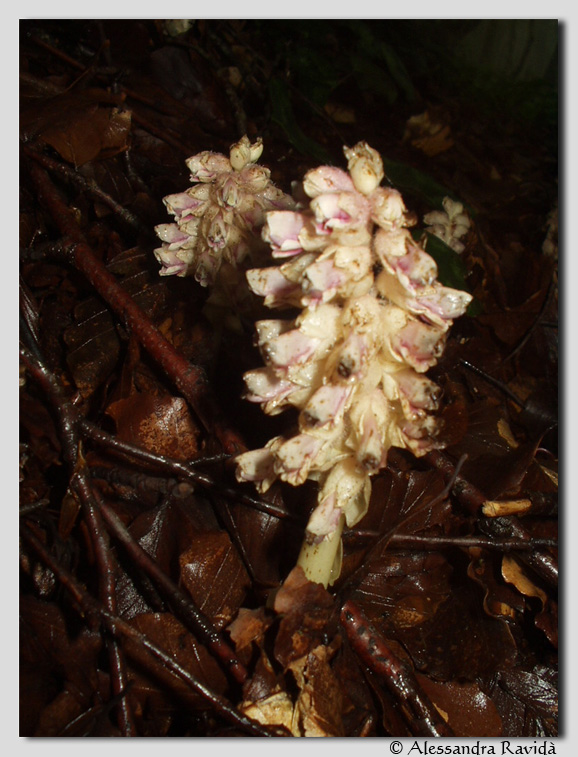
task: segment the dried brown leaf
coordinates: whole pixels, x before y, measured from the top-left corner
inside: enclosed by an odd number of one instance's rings
[[[165,396],[161,397],[149,394],[134,394],[129,397],[112,403],[106,411],[115,420],[118,437],[122,440],[149,450],[157,454],[181,460],[190,460],[198,456],[198,445],[197,440],[199,433],[198,427],[192,417],[185,400],[179,397]]]
[[[456,681],[452,681],[445,683],[433,681],[425,675],[417,673],[417,678],[423,689],[437,708],[443,713],[456,737],[468,737],[485,738],[498,737],[502,735],[502,721],[493,702],[479,687],[476,683],[464,683]]]
[[[179,556],[180,572],[180,581],[204,614],[210,618],[218,630],[229,624],[241,606],[251,582],[242,562],[227,533],[223,531],[214,531],[200,534],[192,539],[190,548]]]
[[[380,559],[372,561],[371,566],[364,579],[352,595],[352,599],[361,606],[370,619],[387,615],[388,621],[399,630],[423,624],[434,617],[441,603],[447,599],[451,592],[450,580],[452,569],[446,558],[442,554],[434,552],[410,552],[392,551],[384,553]]]

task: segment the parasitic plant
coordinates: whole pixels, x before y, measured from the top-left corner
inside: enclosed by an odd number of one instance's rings
[[[472,298],[468,293],[443,286],[437,279],[437,265],[408,231],[411,221],[399,191],[380,184],[385,175],[379,154],[362,141],[352,148],[344,148],[349,170],[323,166],[307,172],[302,185],[309,202],[307,208],[269,210],[262,233],[279,265],[246,271],[250,287],[272,309],[290,307],[302,309],[297,318],[261,320],[256,324],[257,340],[265,365],[245,373],[248,401],[260,403],[266,414],[274,415],[291,406],[298,410],[298,428],[294,436],[272,438],[264,448],[245,452],[237,458],[237,480],[251,481],[264,493],[277,478],[297,487],[308,478],[318,482],[318,502],[310,517],[298,562],[309,579],[327,586],[340,575],[342,530],[359,522],[368,509],[372,475],[385,468],[390,447],[406,448],[419,457],[437,446],[435,414],[441,390],[424,373],[440,359],[452,320],[464,313]]]
[[[211,287],[212,293],[208,304],[218,307],[233,305],[241,309],[246,285],[241,270],[248,261],[259,262],[259,256],[267,250],[259,234],[267,211],[295,207],[294,201],[274,185],[270,178],[270,170],[256,163],[264,150],[261,138],[252,143],[245,135],[231,146],[229,156],[205,150],[187,159],[192,186],[184,192],[166,196],[163,201],[169,213],[175,217],[175,222],[157,225],[154,230],[163,244],[153,252],[161,266],[160,275],[193,276],[204,287]]]

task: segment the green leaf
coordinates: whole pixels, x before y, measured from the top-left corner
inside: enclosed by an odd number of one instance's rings
[[[408,193],[421,199],[430,207],[442,207],[443,198],[448,196],[455,200],[459,200],[452,192],[437,182],[428,175],[406,164],[383,158],[383,162],[387,178],[391,181],[394,186],[404,193]]]
[[[272,118],[284,131],[291,144],[303,155],[314,157],[322,163],[327,164],[332,162],[331,156],[319,143],[305,135],[296,120],[286,83],[278,78],[271,78],[269,85],[269,91],[272,110]]]

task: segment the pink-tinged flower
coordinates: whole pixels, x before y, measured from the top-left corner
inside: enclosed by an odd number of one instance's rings
[[[339,526],[343,513],[342,509],[338,505],[338,498],[336,489],[332,488],[323,498],[319,497],[319,503],[310,515],[307,526],[307,533],[313,535],[315,541],[318,542],[327,536],[334,533]]]
[[[303,271],[302,280],[303,295],[302,304],[314,308],[324,302],[328,302],[337,296],[341,299],[361,297],[369,292],[373,284],[373,262],[370,248],[364,244],[352,247],[344,245],[330,245],[319,256],[316,261],[307,266]]]
[[[435,447],[436,417],[441,392],[424,374],[441,356],[451,321],[465,311],[471,295],[444,287],[437,280],[437,264],[407,230],[412,223],[399,191],[378,185],[384,175],[381,157],[365,143],[345,148],[349,173],[330,167],[319,167],[305,176],[300,207],[310,206],[298,212],[269,211],[262,238],[270,244],[274,257],[287,259],[279,268],[250,270],[248,277],[252,290],[264,296],[267,306],[300,305],[304,308],[294,321],[262,321],[257,324],[258,343],[267,366],[245,375],[250,401],[260,402],[265,412],[275,414],[290,404],[299,411],[299,434],[280,443],[272,453],[275,473],[284,481],[296,486],[308,479],[319,482],[318,506],[311,515],[298,561],[311,579],[327,585],[339,571],[341,528],[358,522],[368,509],[371,476],[386,466],[390,447],[407,448],[419,456]]]
[[[351,330],[334,355],[331,364],[337,380],[345,380],[349,382],[353,382],[360,378],[365,369],[370,355],[375,351],[371,349],[367,335],[358,333],[354,330]]]
[[[305,225],[305,216],[301,213],[290,211],[270,211],[266,216],[265,223],[262,232],[263,239],[271,245],[273,258],[279,258],[292,256],[303,252],[303,248],[299,236]]]
[[[444,330],[448,329],[454,319],[464,313],[472,299],[471,295],[466,292],[445,287],[435,281],[429,286],[420,286],[410,281],[406,277],[396,276],[385,270],[379,274],[376,283],[377,288],[381,295],[400,307]]]
[[[160,273],[161,276],[175,275],[181,277],[188,275],[191,260],[183,259],[183,251],[176,250],[176,251],[169,250],[167,246],[153,250],[154,254],[157,260],[162,266]]]
[[[320,194],[311,201],[310,206],[317,222],[325,230],[346,231],[360,229],[362,234],[364,229],[369,240],[369,233],[367,229],[370,217],[370,204],[364,196],[356,192],[345,192],[341,193],[330,193]]]
[[[323,348],[328,349],[333,346],[340,333],[340,324],[341,308],[334,304],[325,304],[313,310],[305,309],[300,316],[296,319],[296,323],[299,327],[301,331],[309,336],[319,338],[322,342]]]
[[[295,208],[296,204],[293,198],[285,193],[270,182],[265,189],[256,193],[256,197],[262,206],[264,208],[274,210],[290,210]]]
[[[303,284],[304,297],[302,302],[310,307],[314,307],[324,302],[330,301],[340,289],[348,281],[348,276],[346,271],[335,266],[334,260],[328,259],[323,259],[311,264],[307,269],[305,273],[306,278]]]
[[[397,383],[402,409],[406,418],[412,421],[424,420],[428,412],[437,411],[442,392],[440,388],[432,381],[425,376],[417,374],[409,369],[405,369],[395,374],[395,379]]]
[[[426,253],[422,248],[415,244],[407,244],[408,251],[405,256],[390,259],[391,270],[395,273],[402,284],[406,287],[415,289],[421,287],[428,287],[434,285],[438,272],[437,265],[431,256]]]
[[[435,365],[443,353],[447,332],[416,320],[411,320],[391,340],[392,347],[399,355],[405,361],[419,373],[423,373]]]
[[[351,423],[353,436],[353,445],[358,463],[368,472],[375,473],[386,465],[388,449],[399,440],[396,434],[392,437],[391,431],[393,416],[392,408],[381,390],[376,388],[372,391],[363,393],[352,406],[349,415]]]
[[[235,461],[237,466],[236,471],[236,477],[239,482],[253,482],[261,493],[266,492],[277,478],[277,474],[275,471],[275,451],[284,441],[282,437],[275,437],[267,443],[266,447],[264,448],[246,452],[238,456]]]
[[[239,181],[246,191],[250,192],[255,195],[265,191],[270,184],[270,179],[271,173],[269,169],[263,166],[257,165],[246,165],[239,174]]]
[[[376,235],[374,242],[374,248],[383,266],[391,273],[396,275],[402,286],[412,293],[419,287],[430,286],[435,282],[438,272],[437,266],[433,258],[424,251],[422,247],[416,244],[406,230],[389,232],[381,229]]]
[[[190,189],[185,192],[171,195],[164,197],[163,201],[168,211],[180,221],[188,216],[197,216],[202,215],[208,204],[210,188],[204,184]]]
[[[289,280],[277,266],[272,268],[256,269],[251,269],[246,272],[247,281],[252,291],[256,294],[264,297],[264,303],[266,307],[273,308],[284,307],[291,304],[298,305],[300,301],[301,291],[301,287],[297,284]]]
[[[229,209],[238,208],[243,196],[239,184],[237,177],[230,173],[224,175],[221,181],[217,182],[215,195],[218,203],[222,206]]]
[[[472,300],[472,296],[467,292],[442,286],[436,283],[433,292],[420,295],[416,298],[418,307],[424,307],[424,314],[434,314],[444,322],[450,322],[464,314]]]
[[[368,473],[357,465],[353,457],[347,457],[336,463],[323,483],[318,497],[320,512],[314,511],[308,524],[307,530],[320,535],[331,533],[333,524],[336,518],[336,509],[345,515],[346,523],[350,527],[359,522],[367,512],[371,491],[371,485]]]
[[[186,162],[191,172],[191,180],[197,183],[185,192],[167,196],[164,200],[168,212],[175,216],[177,224],[162,224],[155,228],[157,233],[172,251],[178,247],[193,249],[193,254],[186,267],[169,264],[163,268],[162,274],[193,275],[204,287],[216,283],[223,261],[237,268],[253,252],[257,253],[263,244],[258,232],[264,222],[265,212],[279,208],[294,208],[294,201],[271,184],[269,169],[254,164],[262,152],[262,140],[252,143],[245,136],[231,147],[229,157],[208,151],[190,157]]]
[[[231,170],[231,165],[229,159],[222,154],[209,151],[204,151],[189,158],[185,162],[191,173],[191,181],[200,182],[212,182],[219,174],[227,172]]]
[[[355,188],[352,180],[348,173],[338,168],[327,166],[322,166],[307,172],[303,181],[303,188],[305,192],[311,199],[325,193],[353,192]]]
[[[436,442],[437,426],[435,419],[431,416],[427,416],[417,422],[406,420],[400,424],[400,429],[403,439],[404,446],[410,449],[414,455],[418,457],[423,456],[440,445]]]
[[[352,385],[340,385],[326,384],[317,389],[305,405],[300,416],[300,422],[303,428],[310,430],[324,428],[333,428],[342,421],[343,415],[352,392]]]
[[[295,329],[278,336],[261,344],[261,351],[266,361],[277,368],[285,369],[296,364],[301,364],[305,362],[314,355],[321,343],[320,339],[307,336],[300,329]]]
[[[193,248],[195,241],[192,235],[183,231],[175,224],[163,224],[155,226],[155,231],[157,235],[167,246],[168,250],[176,250],[185,247]]]
[[[315,437],[305,433],[302,433],[284,442],[277,450],[275,462],[275,471],[281,479],[295,486],[300,485],[308,478],[310,470],[313,465],[325,442],[322,438]]]
[[[204,220],[203,229],[206,242],[210,248],[217,251],[221,251],[226,247],[228,240],[229,225],[226,221],[225,216],[219,209],[214,212],[210,212]]]
[[[263,403],[263,411],[270,415],[275,415],[283,410],[292,394],[302,390],[300,386],[280,376],[270,368],[266,367],[246,372],[243,377],[247,388],[245,398],[251,402]]]
[[[370,195],[379,185],[384,177],[383,163],[381,157],[377,151],[369,146],[366,142],[360,142],[351,148],[344,148],[344,154],[348,161],[348,170],[356,189],[364,195]]]
[[[382,229],[378,229],[373,238],[373,249],[379,261],[386,266],[390,264],[393,259],[407,255],[409,246],[414,243],[410,233],[406,228],[401,228]]]

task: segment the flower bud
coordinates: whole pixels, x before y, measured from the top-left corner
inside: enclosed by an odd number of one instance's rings
[[[378,152],[372,148],[365,142],[359,142],[352,148],[344,147],[344,154],[348,161],[348,170],[354,185],[357,190],[365,195],[371,194],[378,186],[384,177],[383,162]]]
[[[257,161],[261,155],[263,150],[263,144],[260,138],[252,145],[245,134],[239,141],[231,146],[230,151],[230,163],[233,169],[240,172],[247,164]]]

